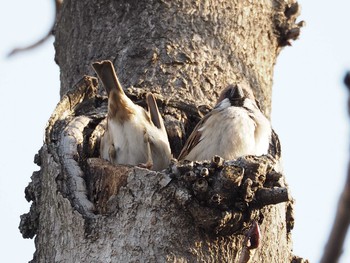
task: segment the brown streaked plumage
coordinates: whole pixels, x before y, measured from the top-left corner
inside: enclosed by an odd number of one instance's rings
[[[108,94],[108,105],[107,126],[105,133],[101,139],[100,151],[101,157],[110,161],[115,164],[125,164],[138,165],[155,170],[161,170],[167,167],[172,157],[167,135],[164,124],[153,95],[149,92],[146,97],[148,107],[148,111],[135,104],[126,96],[118,79],[111,61],[107,60],[91,64],[101,80]]]
[[[223,90],[214,109],[210,112],[198,123],[189,137],[178,158],[180,160],[188,160],[193,161],[210,160],[214,155],[218,155],[226,159],[234,159],[241,156],[248,155],[258,155],[267,154],[271,137],[271,128],[269,120],[263,115],[251,94],[238,85],[231,85]]]

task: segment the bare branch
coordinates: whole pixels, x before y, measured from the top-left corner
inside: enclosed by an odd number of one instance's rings
[[[339,200],[336,215],[330,235],[325,248],[324,253],[321,260],[321,263],[337,262],[342,252],[343,245],[350,222],[350,161],[348,167],[347,180],[346,178],[345,186]],[[350,91],[350,73],[349,71],[345,77],[344,82]],[[349,96],[348,105],[348,110],[350,114],[350,98]]]
[[[27,51],[28,51],[35,48],[39,46],[45,42],[50,38],[53,33],[53,31],[56,21],[60,8],[63,2],[63,0],[54,0],[55,2],[55,18],[53,23],[46,35],[34,43],[28,46],[24,47],[14,48],[10,53],[9,51],[8,57],[10,57],[20,52]]]

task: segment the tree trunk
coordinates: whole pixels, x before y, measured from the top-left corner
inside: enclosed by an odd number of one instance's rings
[[[107,59],[112,60],[126,93],[142,106],[144,96],[148,90],[155,94],[164,117],[174,157],[179,153],[184,142],[198,120],[215,102],[221,89],[232,83],[244,82],[250,85],[265,114],[270,115],[273,68],[280,49],[298,36],[300,24],[295,24],[299,6],[292,0],[254,1],[233,0],[229,1],[193,1],[171,0],[77,1],[65,0],[62,5],[54,32],[55,36],[56,60],[61,72],[61,100],[47,124],[45,143],[36,158],[36,163],[41,166],[41,171],[33,173],[32,180],[26,190],[26,198],[33,201],[30,213],[22,215],[20,228],[24,237],[35,237],[36,251],[32,262],[275,262],[290,262],[294,260],[290,232],[293,225],[291,202],[279,203],[290,199],[283,177],[275,176],[274,162],[262,157],[243,158],[223,165],[214,160],[210,163],[197,163],[189,168],[174,161],[169,169],[159,173],[135,167],[113,166],[98,158],[98,139],[103,130],[103,122],[106,112],[106,100],[95,78],[82,76],[92,74],[91,62]],[[222,180],[216,175],[232,167],[244,168],[242,185],[230,181],[230,197],[234,189],[244,189],[240,202],[246,207],[238,210],[238,202],[221,205],[211,203],[214,194],[196,195],[193,187],[198,187],[198,180],[190,184],[183,176],[188,169],[212,168],[215,163],[215,168],[210,177],[214,182],[215,196],[228,195]],[[253,221],[259,223],[261,231],[257,248],[247,244],[247,239],[252,238]],[[282,200],[264,197],[267,192],[275,193]],[[249,179],[257,189],[249,188]]]

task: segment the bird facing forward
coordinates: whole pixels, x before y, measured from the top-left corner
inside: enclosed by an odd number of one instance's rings
[[[241,156],[250,155],[260,155],[267,154],[269,150],[271,138],[275,134],[272,130],[269,120],[263,115],[253,97],[248,91],[237,85],[231,85],[222,91],[217,104],[214,109],[210,112],[199,122],[186,142],[178,158],[180,160],[198,161],[205,160],[210,160],[214,155],[218,155],[226,159],[235,159]]]
[[[132,102],[126,95],[123,90],[118,79],[111,61],[106,60],[99,62],[92,63],[92,65],[98,76],[101,80],[108,94],[108,104],[107,127],[100,143],[100,154],[102,158],[108,160],[114,164],[122,164],[137,165],[158,171],[166,168],[170,162],[172,157],[166,130],[155,100],[151,93],[147,94],[146,99],[148,107],[148,111]]]

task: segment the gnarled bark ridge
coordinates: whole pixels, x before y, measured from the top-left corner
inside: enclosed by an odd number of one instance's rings
[[[33,174],[32,181],[25,191],[27,199],[33,201],[31,212],[22,216],[20,229],[24,237],[35,237],[36,249],[33,262],[132,262],[136,261],[157,262],[289,262],[293,260],[290,232],[293,226],[291,199],[275,158],[250,156],[236,160],[223,160],[218,157],[203,163],[174,163],[166,170],[159,173],[135,167],[113,166],[98,158],[98,138],[103,131],[107,102],[95,78],[87,77],[78,82],[84,74],[92,74],[91,63],[103,59],[113,60],[127,95],[142,106],[146,91],[154,92],[163,115],[174,155],[178,155],[184,141],[203,114],[208,111],[217,97],[218,92],[228,84],[240,81],[249,83],[265,114],[269,115],[273,67],[281,47],[297,37],[300,25],[295,24],[299,6],[292,1],[265,1],[257,3],[242,1],[131,1],[63,1],[55,32],[56,60],[61,70],[61,100],[48,123],[45,142],[36,159],[42,170]],[[260,226],[261,237],[254,228]]]

